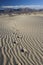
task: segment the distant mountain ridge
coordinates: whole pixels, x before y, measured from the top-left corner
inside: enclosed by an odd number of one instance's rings
[[[16,9],[10,8],[7,8],[0,10],[0,13],[9,14],[10,12],[10,14],[12,13],[16,14],[27,13],[38,12],[39,12],[43,11],[43,9],[37,9],[25,8],[20,8]]]

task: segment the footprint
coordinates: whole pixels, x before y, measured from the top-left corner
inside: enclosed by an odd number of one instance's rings
[[[24,52],[24,49],[21,49],[21,52]]]
[[[16,44],[16,41],[12,42],[15,44]]]

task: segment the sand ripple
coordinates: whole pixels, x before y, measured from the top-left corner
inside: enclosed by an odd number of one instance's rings
[[[39,38],[40,37],[37,37],[29,35],[27,36],[28,35],[23,35],[17,32],[10,32],[10,34],[8,33],[2,34],[4,33],[0,33],[0,65],[43,65],[43,47],[42,43]]]

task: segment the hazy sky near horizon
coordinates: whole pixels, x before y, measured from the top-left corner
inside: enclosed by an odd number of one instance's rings
[[[43,5],[43,0],[0,0],[0,6],[11,6],[22,5]]]

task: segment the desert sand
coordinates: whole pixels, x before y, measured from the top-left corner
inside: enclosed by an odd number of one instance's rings
[[[20,15],[18,15],[11,17],[7,15],[6,16],[4,15],[0,16],[0,65],[43,65],[43,16],[35,15],[27,15],[23,14],[25,15],[22,14]]]

